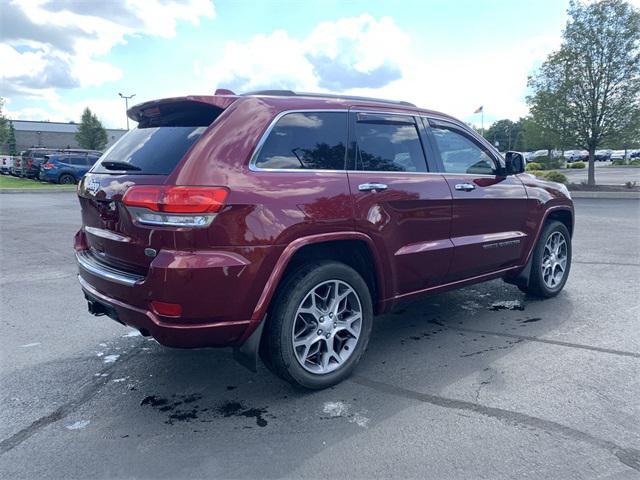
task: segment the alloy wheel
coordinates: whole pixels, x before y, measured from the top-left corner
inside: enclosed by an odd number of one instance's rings
[[[566,271],[568,254],[567,242],[564,236],[561,232],[555,231],[547,238],[544,248],[542,263],[542,274],[543,280],[546,286],[551,289],[555,289],[562,281]]]
[[[335,370],[344,364],[355,350],[362,328],[362,306],[359,298],[353,287],[341,280],[330,280],[318,284],[309,291],[298,307],[293,325],[293,348],[297,360],[304,369],[315,374],[326,374]]]

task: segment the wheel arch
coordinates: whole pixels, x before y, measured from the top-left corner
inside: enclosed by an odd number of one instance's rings
[[[302,237],[295,240],[288,245],[280,256],[253,311],[251,322],[239,343],[247,339],[262,321],[267,312],[270,303],[278,287],[284,278],[288,274],[307,259],[331,259],[343,262],[352,267],[362,275],[370,289],[375,312],[383,311],[386,307],[383,300],[387,298],[381,260],[370,237],[363,233],[357,232],[333,232]]]

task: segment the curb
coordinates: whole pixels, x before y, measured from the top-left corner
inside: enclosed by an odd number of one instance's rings
[[[574,199],[578,198],[591,199],[640,199],[640,192],[621,192],[599,191],[582,191],[570,190],[571,197]]]
[[[40,189],[32,188],[34,189],[20,188],[0,188],[0,194],[16,194],[33,193],[37,194],[50,193],[64,193],[75,192],[77,188],[66,188],[44,188]]]

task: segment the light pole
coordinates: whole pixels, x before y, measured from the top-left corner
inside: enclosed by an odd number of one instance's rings
[[[126,118],[127,130],[129,130],[129,119],[127,114],[128,108],[128,100],[134,97],[137,94],[133,94],[128,96],[121,93],[118,93],[119,96],[125,100],[125,114]]]

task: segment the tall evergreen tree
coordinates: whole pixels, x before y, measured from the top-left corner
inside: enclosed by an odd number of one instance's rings
[[[7,146],[9,155],[17,155],[16,144],[15,130],[12,122],[10,120],[9,125],[9,133],[7,141]]]
[[[9,122],[5,117],[3,113],[4,99],[0,96],[0,151],[3,149],[8,140],[10,132],[9,129]]]
[[[107,132],[100,121],[95,114],[94,115],[88,107],[86,107],[82,115],[81,122],[75,137],[78,143],[82,148],[96,150],[103,150],[108,141]]]

